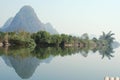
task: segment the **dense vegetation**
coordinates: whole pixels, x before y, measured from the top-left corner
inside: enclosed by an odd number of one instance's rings
[[[35,45],[40,46],[63,46],[61,47],[65,46],[63,47],[68,46],[66,47],[71,46],[83,47],[86,48],[84,47],[91,48],[95,48],[99,46],[100,47],[104,46],[111,45],[112,41],[113,43],[114,38],[111,36],[114,35],[114,34],[110,32],[107,34],[106,35],[103,31],[103,35],[100,36],[99,39],[95,38],[91,39],[89,39],[89,37],[87,33],[84,34],[80,37],[73,36],[64,34],[56,34],[52,35],[49,33],[45,31],[39,31],[39,32],[31,34],[27,32],[8,32],[6,33],[0,32],[0,43],[4,43],[3,44],[5,47],[6,43],[8,43],[12,46],[23,46],[28,47],[37,46]]]
[[[48,32],[44,31],[42,31],[32,34],[32,39],[35,39],[33,40],[37,43],[35,44],[42,45],[42,44],[45,45],[45,44],[50,46],[50,45],[54,46],[52,45],[57,46],[64,46],[66,42],[67,45],[68,44],[72,44],[76,41],[80,41],[81,39],[77,37],[69,35],[63,34],[59,35],[59,34],[50,35]]]
[[[20,32],[18,33],[14,32],[10,32],[6,33],[0,32],[0,42],[4,44],[2,45],[5,46],[9,44],[12,46],[16,46],[17,44],[17,46],[28,47],[35,47],[35,45],[36,45],[34,41],[31,37],[31,34],[26,32]]]
[[[106,56],[109,58],[114,56],[110,54],[115,52],[113,51],[112,46],[111,44],[113,43],[114,39],[114,38],[111,36],[115,34],[111,33],[111,31],[105,35],[104,31],[103,34],[97,39],[98,38],[89,39],[89,37],[87,33],[84,34],[80,37],[73,36],[64,34],[56,34],[52,35],[49,33],[45,31],[39,31],[39,32],[31,34],[27,32],[18,32],[20,33],[12,32],[8,32],[6,33],[0,32],[0,43],[3,43],[3,46],[9,45],[12,46],[16,46],[25,47],[33,49],[37,46],[38,47],[66,47],[80,48],[80,50],[85,51],[83,52],[88,53],[91,49],[91,51],[96,52],[98,50],[99,52],[102,56],[103,59],[105,55]],[[37,53],[36,51],[35,53]]]
[[[26,46],[26,47],[30,46],[34,46],[36,44],[38,46],[65,46],[65,44],[71,44],[68,46],[78,45],[78,43],[80,43],[84,44],[88,43],[89,39],[88,41],[88,38],[82,39],[82,38],[69,35],[63,34],[60,35],[58,34],[51,35],[51,34],[45,31],[39,31],[39,32],[31,34],[26,32],[17,32],[19,33],[14,32],[10,32],[6,33],[0,32],[0,42],[5,44],[6,43],[10,43],[11,45],[15,45]]]

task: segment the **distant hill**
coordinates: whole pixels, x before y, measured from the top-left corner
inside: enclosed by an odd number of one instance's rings
[[[11,23],[13,19],[13,17],[12,17],[8,19],[2,27],[3,32],[7,27],[9,27],[9,26]]]
[[[44,23],[45,29],[46,31],[52,34],[56,34],[59,33],[55,30],[57,29],[54,29],[52,25],[50,23],[46,23],[45,25]]]
[[[40,30],[45,31],[52,33],[55,32],[53,33],[57,34],[57,31],[51,26],[53,25],[47,25],[41,22],[38,18],[35,12],[31,6],[25,6],[20,9],[20,10],[12,20],[12,18],[7,21],[4,25],[1,30],[5,32],[15,32],[24,31],[32,33],[40,31]]]
[[[7,28],[11,23],[13,19],[13,17],[10,17],[6,22],[3,27],[3,28]]]

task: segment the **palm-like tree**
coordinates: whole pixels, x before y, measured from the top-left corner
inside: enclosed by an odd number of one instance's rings
[[[99,51],[102,56],[103,59],[105,56],[109,58],[110,60],[112,56],[113,58],[114,56],[110,53],[114,53],[112,46],[112,44],[115,38],[113,37],[111,37],[115,34],[113,33],[111,31],[106,34],[103,32],[103,35],[100,36],[99,40],[98,40],[100,44],[101,44],[103,45],[99,47]]]
[[[110,31],[110,33],[109,31],[106,35],[103,31],[103,35],[100,36],[99,40],[106,40],[111,46],[112,41],[113,43],[114,37],[111,36],[116,35]]]

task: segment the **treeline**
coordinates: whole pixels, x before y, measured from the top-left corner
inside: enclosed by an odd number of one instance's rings
[[[109,46],[107,47],[111,46],[112,41],[113,43],[114,38],[111,36],[115,34],[111,33],[111,30],[110,32],[106,34],[103,31],[103,33],[98,39],[94,37],[93,39],[89,39],[89,37],[87,33],[83,34],[81,37],[71,36],[73,35],[60,34],[56,34],[52,35],[49,33],[45,31],[38,31],[40,32],[29,34],[31,33],[25,32],[8,32],[6,33],[0,32],[0,45],[4,46],[8,45],[12,46],[16,46],[31,47],[40,46],[44,47],[53,46],[68,47],[80,47],[88,50],[89,48],[92,49],[99,48],[103,48],[103,46]]]
[[[35,43],[41,46],[43,45],[43,46],[47,45],[48,46],[70,46],[77,45],[78,47],[78,43],[84,43],[88,42],[89,39],[87,34],[87,38],[83,39],[79,37],[69,35],[63,34],[56,34],[52,35],[49,33],[45,31],[41,31],[36,33],[35,33],[31,35],[32,39],[34,39]]]
[[[6,33],[0,32],[0,43],[4,46],[19,46],[28,47],[32,47],[36,46],[36,44],[32,38],[31,39],[31,34],[26,32],[18,32],[20,33],[12,32],[8,32]]]
[[[63,34],[56,34],[52,35],[49,33],[45,31],[39,31],[39,32],[31,34],[27,32],[16,32],[18,33],[14,32],[8,32],[6,33],[0,32],[0,43],[3,43],[3,45],[7,45],[9,44],[13,46],[16,45],[24,46],[29,47],[37,45],[38,46],[76,46],[74,45],[79,46],[78,43],[81,44],[79,43],[87,44],[85,43],[89,41],[88,39],[88,35],[87,38],[83,39],[79,37],[69,35]]]

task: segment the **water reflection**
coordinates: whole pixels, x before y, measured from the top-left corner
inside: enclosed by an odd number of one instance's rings
[[[15,69],[16,73],[23,79],[29,79],[34,73],[37,67],[38,66],[42,63],[50,63],[50,62],[54,56],[60,56],[65,57],[63,56],[78,54],[82,54],[82,56],[87,57],[89,53],[89,51],[93,51],[91,52],[96,53],[98,51],[102,56],[102,60],[104,57],[108,57],[108,59],[111,59],[113,56],[114,50],[113,52],[113,47],[109,46],[103,46],[105,47],[93,48],[86,47],[83,49],[84,48],[74,47],[69,48],[53,47],[42,48],[36,47],[35,49],[23,48],[0,48],[0,54],[6,65]]]
[[[15,56],[2,56],[3,59],[8,66],[13,67],[18,75],[23,79],[27,79],[31,77],[35,71],[35,70],[40,63],[39,59],[38,59],[35,57],[33,57],[29,56],[25,58],[21,58],[20,56],[13,57]]]
[[[21,49],[9,49],[7,52],[5,48],[2,55],[1,53],[1,56],[7,66],[14,68],[17,74],[23,79],[27,79],[31,77],[35,71],[38,65],[39,67],[40,63],[48,63],[52,60],[52,56],[48,56],[47,58],[43,59],[36,58],[38,57],[32,54],[30,49],[23,48]]]

